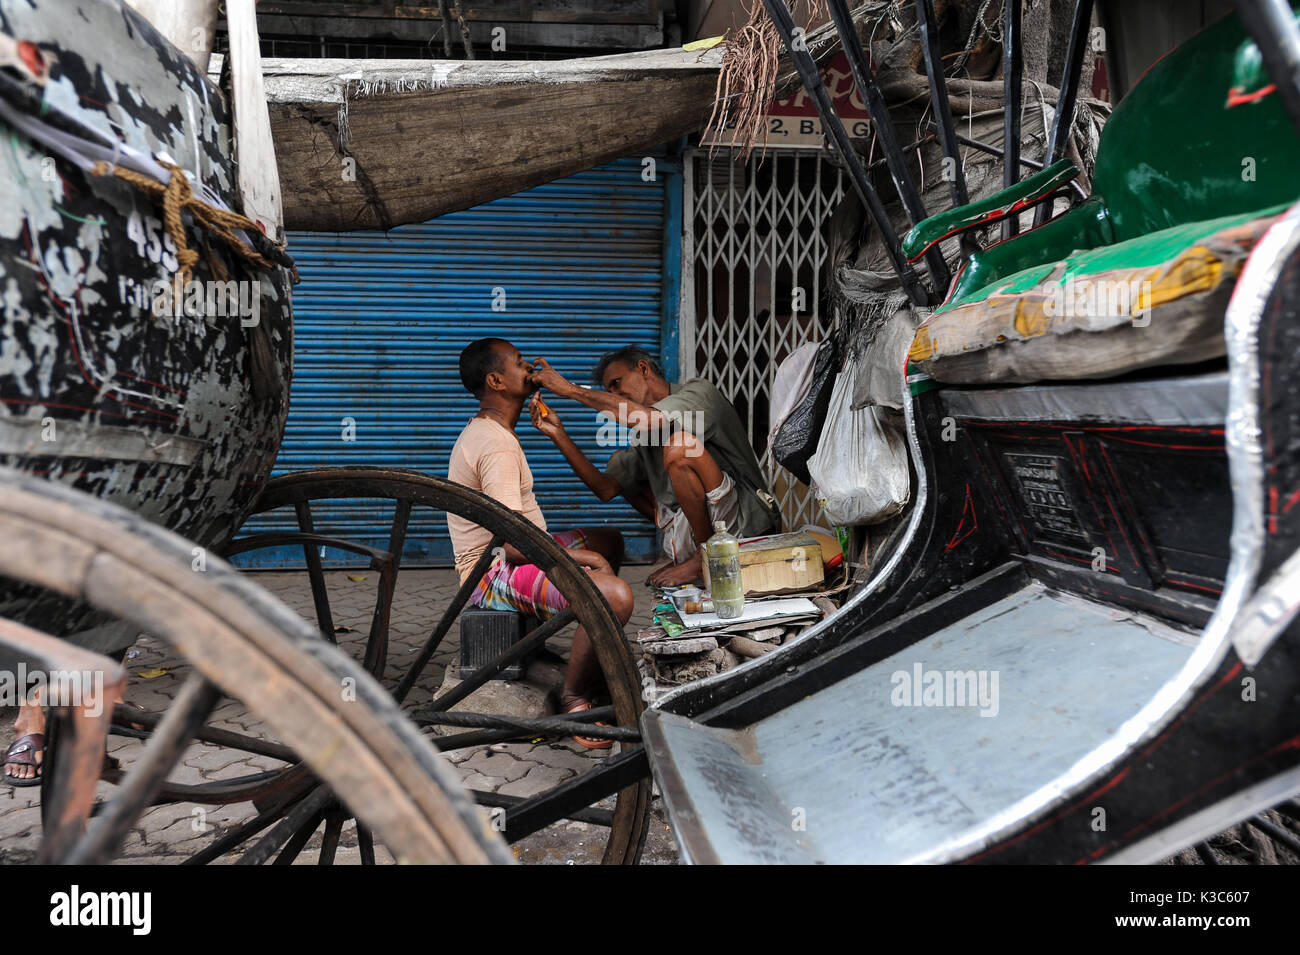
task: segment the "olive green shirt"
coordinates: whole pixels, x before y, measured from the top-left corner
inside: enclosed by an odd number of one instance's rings
[[[675,511],[679,506],[663,462],[662,448],[667,435],[683,429],[703,441],[706,450],[722,471],[732,477],[738,496],[738,536],[749,537],[780,531],[780,513],[767,505],[757,493],[767,491],[754,451],[748,440],[746,428],[732,405],[712,383],[702,378],[694,378],[680,384],[670,383],[670,394],[652,406],[667,418],[667,434],[655,429],[630,433],[631,446],[613,453],[604,472],[619,484],[625,494],[634,494],[648,489],[659,503]]]

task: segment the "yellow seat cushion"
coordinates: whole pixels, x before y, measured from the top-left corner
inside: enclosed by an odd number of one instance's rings
[[[1227,300],[1250,251],[1287,206],[1182,225],[1123,242],[1077,252],[1062,260],[1024,270],[994,282],[962,302],[941,307],[919,327],[908,356],[917,368],[940,381],[959,383],[1010,382],[1025,383],[1044,379],[1109,377],[1152,365],[1196,362],[1223,355],[1222,319]]]

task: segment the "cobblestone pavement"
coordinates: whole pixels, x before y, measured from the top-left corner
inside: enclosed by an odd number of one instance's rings
[[[539,743],[506,743],[448,753],[469,788],[508,795],[529,797],[570,779],[613,751],[588,751],[571,740]],[[223,806],[167,805],[148,810],[126,840],[123,863],[177,863],[257,813],[250,803]],[[457,580],[451,569],[407,569],[399,574],[390,629],[389,660],[385,683],[391,689],[407,668],[403,660],[416,652],[455,593]],[[151,711],[165,710],[188,675],[189,667],[157,640],[143,636],[128,653],[128,701]],[[352,570],[326,573],[333,614],[340,645],[359,660],[373,609],[377,575],[372,571]],[[560,822],[514,846],[521,861],[569,864],[599,861],[604,830],[581,821]],[[30,861],[40,842],[39,787],[19,788],[0,786],[0,862]],[[171,778],[176,782],[194,784],[244,776],[283,767],[277,760],[198,742],[191,746]],[[454,626],[403,706],[409,711],[431,702],[459,651],[459,628]],[[310,586],[305,572],[263,572],[251,576],[310,621],[315,619]],[[656,863],[676,862],[675,844],[656,795],[643,861]],[[238,702],[227,700],[215,712],[209,724],[243,734],[269,736],[265,726]],[[624,574],[636,593],[636,613],[626,629],[629,635],[650,624],[652,593],[642,585],[651,567],[626,567]],[[359,863],[355,824],[349,820],[343,830],[336,863]],[[137,740],[112,736],[108,753],[128,767],[143,745]],[[13,738],[14,709],[0,710],[0,746],[7,747]],[[315,864],[322,834],[316,832],[297,862]],[[561,635],[548,642],[548,651],[566,657],[570,636]],[[392,861],[382,846],[376,845],[377,861]],[[100,796],[112,793],[112,785],[99,783]],[[557,676],[563,671],[558,660],[550,666]]]

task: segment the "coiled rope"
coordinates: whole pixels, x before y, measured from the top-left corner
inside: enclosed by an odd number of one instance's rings
[[[293,262],[282,245],[273,244],[264,234],[256,222],[237,212],[215,207],[195,196],[188,178],[179,166],[160,160],[160,164],[171,172],[170,180],[165,184],[147,175],[102,161],[95,163],[91,170],[92,174],[102,177],[111,175],[134,187],[162,206],[164,227],[177,246],[178,271],[176,279],[178,288],[183,289],[188,283],[199,260],[198,250],[189,248],[181,213],[187,209],[199,228],[222,239],[234,254],[259,271],[269,271],[277,264],[289,269],[296,283],[298,277]],[[264,254],[243,241],[235,234],[237,229],[261,239],[266,247]],[[216,272],[217,261],[209,255],[209,262]]]

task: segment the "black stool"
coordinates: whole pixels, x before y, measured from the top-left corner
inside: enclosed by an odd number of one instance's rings
[[[471,607],[463,611],[460,618],[460,652],[459,675],[462,680],[468,679],[478,669],[490,663],[538,625],[538,621],[533,617],[513,610],[493,610]],[[494,679],[519,680],[534,656],[530,653],[495,675]]]

